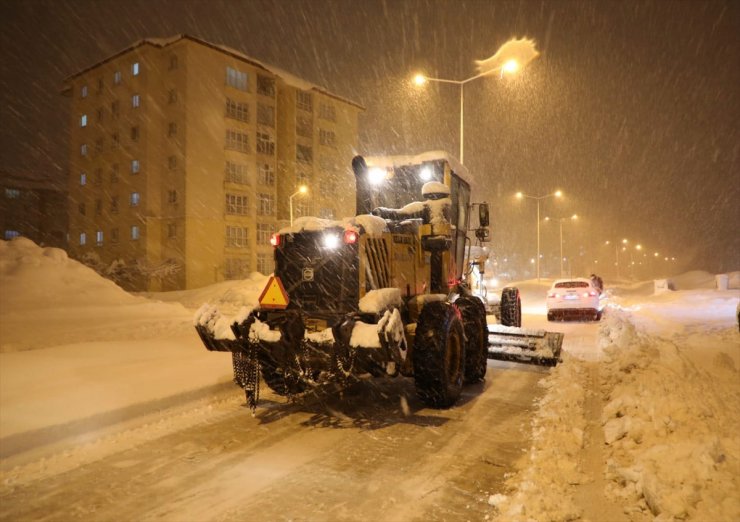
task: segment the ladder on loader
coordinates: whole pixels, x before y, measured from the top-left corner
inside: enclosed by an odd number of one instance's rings
[[[554,367],[559,362],[564,334],[559,332],[548,332],[548,331],[498,325],[488,325],[488,359],[508,361]]]

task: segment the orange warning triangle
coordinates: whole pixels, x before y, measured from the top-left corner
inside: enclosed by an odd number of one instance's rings
[[[289,300],[287,293],[285,290],[279,277],[271,276],[270,277],[267,284],[259,298],[259,302],[262,308],[271,309],[284,309],[287,307]]]

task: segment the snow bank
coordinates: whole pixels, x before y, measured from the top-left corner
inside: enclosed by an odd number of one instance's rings
[[[634,295],[617,298],[608,308],[599,329],[599,349],[603,351],[603,359],[595,363],[569,356],[540,383],[548,391],[538,404],[532,427],[532,444],[517,473],[507,479],[504,492],[493,495],[487,500],[497,521],[556,521],[589,518],[581,499],[584,487],[595,489],[589,500],[597,505],[608,500],[623,511],[629,520],[740,520],[740,338],[734,316],[740,292],[693,289],[644,298],[637,285]],[[584,471],[590,464],[603,472],[603,482],[586,484]],[[700,274],[689,275],[683,283],[701,285],[708,279]]]
[[[17,238],[10,241],[0,241],[0,287],[2,291],[0,302],[0,352],[20,351],[90,340],[116,340],[122,337],[141,339],[172,335],[180,323],[187,322],[187,311],[179,304],[156,303],[142,297],[133,296],[84,265],[68,257],[65,251],[55,248],[42,248],[26,238]],[[144,316],[144,322],[138,322]]]
[[[678,339],[664,340],[644,335],[633,325],[629,312],[622,310],[611,310],[604,323],[602,340],[607,358],[602,371],[601,387],[605,403],[602,419],[605,439],[608,446],[606,476],[611,482],[606,492],[620,503],[668,519],[676,518],[699,520],[740,520],[740,476],[737,471],[740,467],[740,376],[732,356],[723,350],[714,354],[708,364],[697,365],[686,352],[690,349]],[[727,349],[739,349],[736,341],[727,345]]]

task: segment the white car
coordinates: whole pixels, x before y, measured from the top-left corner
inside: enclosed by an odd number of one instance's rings
[[[590,279],[582,278],[560,279],[555,281],[548,292],[546,301],[547,307],[547,318],[549,322],[559,318],[573,317],[598,321],[601,316],[600,293]]]

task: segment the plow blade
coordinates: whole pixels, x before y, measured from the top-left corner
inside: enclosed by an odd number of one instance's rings
[[[547,366],[554,366],[559,362],[563,339],[563,333],[497,325],[488,325],[488,359],[509,361]]]

